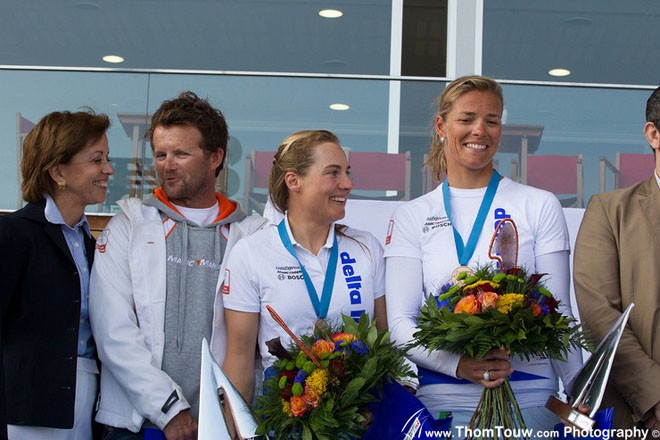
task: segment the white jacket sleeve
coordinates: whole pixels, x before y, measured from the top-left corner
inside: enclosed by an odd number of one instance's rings
[[[106,229],[107,233],[102,251],[97,247],[90,283],[90,320],[104,374],[110,373],[123,390],[107,390],[112,393],[123,392],[138,413],[162,429],[179,412],[190,407],[183,395],[181,388],[159,367],[162,357],[162,346],[159,358],[153,355],[158,352],[151,335],[156,332],[162,332],[163,328],[148,328],[137,317],[135,295],[142,295],[144,304],[151,308],[140,311],[147,316],[153,316],[164,312],[164,301],[151,301],[152,292],[135,292],[135,274],[139,271],[144,285],[149,286],[149,279],[142,274],[150,274],[152,278],[159,276],[157,269],[150,273],[142,268],[130,267],[136,260],[129,255],[133,240],[140,240],[133,233],[133,228],[125,214],[120,212],[111,220]]]
[[[570,284],[569,251],[560,251],[536,256],[536,273],[549,273],[542,281],[546,287],[559,302],[559,311],[566,316],[573,317],[572,306],[570,296]],[[555,371],[562,381],[564,388],[569,388],[575,376],[583,364],[582,350],[571,350],[566,361],[552,360],[551,362]]]
[[[399,345],[404,345],[413,340],[413,335],[416,330],[416,320],[419,315],[419,310],[424,300],[423,285],[422,262],[418,258],[400,257],[386,257],[386,296],[388,324],[394,341]],[[430,370],[437,371],[456,378],[456,369],[461,356],[442,350],[430,351],[418,347],[408,351],[409,358],[416,364]]]

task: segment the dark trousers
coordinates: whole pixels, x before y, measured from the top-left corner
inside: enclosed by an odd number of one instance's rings
[[[134,433],[126,429],[122,428],[117,428],[104,425],[102,427],[101,440],[143,440],[144,434],[142,430],[138,433]]]

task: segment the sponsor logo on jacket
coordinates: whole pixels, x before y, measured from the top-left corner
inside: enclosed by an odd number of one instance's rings
[[[422,232],[427,233],[430,231],[440,228],[451,227],[451,222],[447,216],[430,216],[432,217],[427,217],[423,225]]]
[[[203,258],[201,259],[192,259],[186,260],[185,264],[189,267],[193,267],[208,268],[212,270],[219,270],[221,266],[220,262],[211,261]],[[167,262],[177,264],[183,264],[183,258],[170,255],[167,258]]]
[[[278,280],[282,281],[287,280],[302,280],[303,278],[302,272],[299,266],[276,266],[275,270],[276,270]]]
[[[351,307],[350,316],[357,322],[359,318],[365,311],[362,305],[361,291],[362,287],[362,276],[356,273],[355,268],[356,259],[350,256],[349,252],[342,252],[340,255],[341,269],[348,292]]]
[[[108,240],[110,233],[110,229],[104,229],[100,234],[96,241],[95,247],[98,252],[101,253],[105,253]]]

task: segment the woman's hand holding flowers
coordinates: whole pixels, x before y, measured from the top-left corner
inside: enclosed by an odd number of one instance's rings
[[[478,360],[467,355],[462,355],[458,364],[456,373],[457,377],[468,380],[474,383],[483,385],[486,388],[495,388],[501,385],[506,377],[513,373],[513,369],[509,360],[509,354],[506,350],[498,349],[491,349],[484,359]],[[485,380],[485,372],[488,371],[488,375],[489,380]]]

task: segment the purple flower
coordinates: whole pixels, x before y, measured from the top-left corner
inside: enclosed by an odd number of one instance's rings
[[[359,341],[355,341],[351,343],[351,347],[353,351],[359,354],[363,355],[367,353],[368,349],[366,345],[363,342]]]
[[[542,315],[545,316],[552,313],[555,313],[558,304],[556,300],[551,296],[550,297],[546,296],[536,288],[528,295],[530,299],[537,303],[540,308]]]
[[[304,384],[306,379],[308,375],[308,373],[302,369],[300,369],[297,373],[294,379],[294,383],[297,383]]]
[[[453,284],[451,283],[445,283],[447,284],[442,285],[438,291],[437,294],[437,296],[441,295],[448,292],[451,287],[453,287]]]
[[[445,299],[441,301],[439,300],[439,296],[435,296],[438,308],[442,308],[444,307],[450,310],[450,311],[453,310],[453,306],[452,306],[451,302],[446,299]]]

